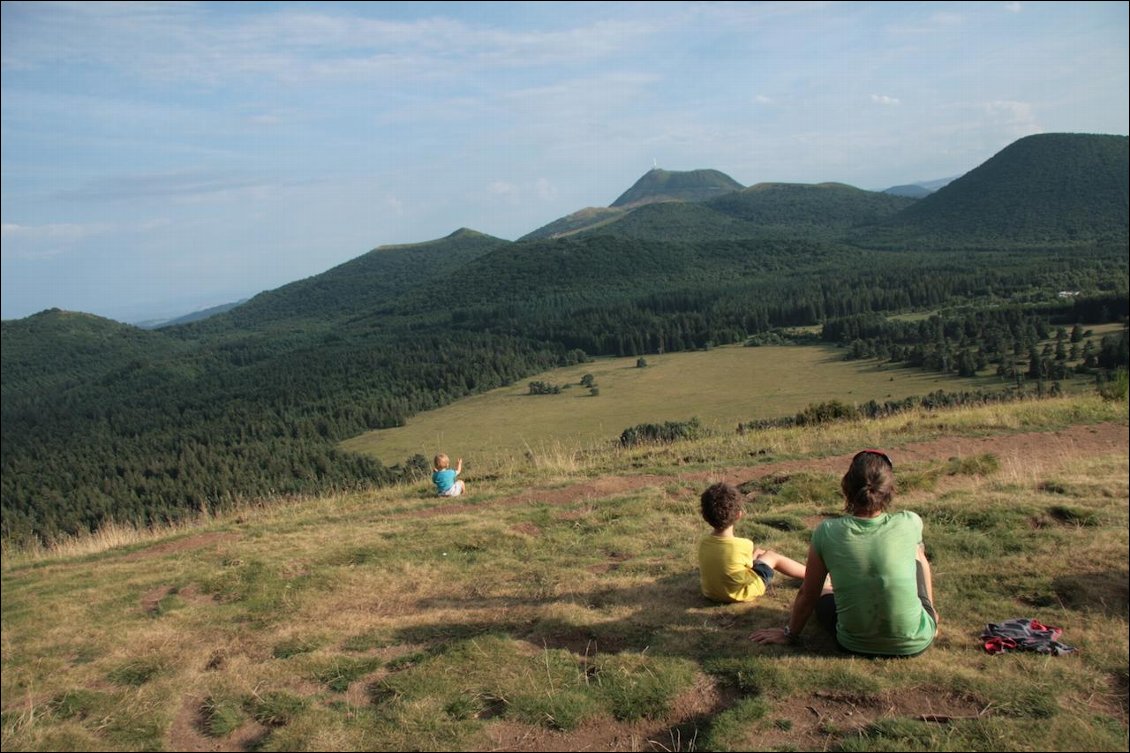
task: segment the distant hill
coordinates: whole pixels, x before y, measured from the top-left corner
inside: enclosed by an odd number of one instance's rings
[[[931,194],[954,180],[953,177],[901,185],[892,187],[884,190],[883,193],[912,198],[923,198]]]
[[[737,191],[703,202],[665,202],[641,205],[598,224],[576,231],[575,236],[608,235],[643,240],[693,242],[771,237],[832,238],[855,226],[874,223],[897,213],[911,204],[912,200],[831,183],[816,185],[765,183]]]
[[[164,319],[158,319],[132,322],[133,325],[143,329],[155,329],[168,326],[175,326],[200,321],[225,312],[245,303],[249,299],[242,300],[210,307],[177,317]]]
[[[85,313],[50,309],[22,319],[3,321],[0,325],[0,337],[3,343],[3,384],[5,400],[26,390],[58,395],[76,385],[113,377],[113,371],[129,368],[141,369],[151,364],[153,360],[167,357],[177,352],[177,344],[164,338],[160,334]]]
[[[919,184],[906,184],[892,187],[884,190],[883,193],[910,198],[918,199],[930,195],[933,191]]]
[[[995,244],[1000,245],[1065,244],[1096,241],[1125,242],[1130,224],[1130,139],[1124,135],[1038,134],[1016,141],[978,167],[873,228],[860,232],[857,237],[864,240],[945,244]]]
[[[867,191],[840,183],[804,184],[762,183],[706,202],[708,207],[762,228],[773,228],[780,231],[795,230],[802,228],[819,228],[824,230],[845,229],[864,224],[870,224],[891,216],[913,204],[913,200],[883,193]]]
[[[614,208],[629,208],[649,203],[668,201],[705,201],[729,192],[740,190],[744,187],[725,174],[715,170],[705,169],[681,172],[664,170],[656,168],[649,171],[615,201],[610,206]]]
[[[325,272],[258,295],[224,315],[207,320],[209,325],[246,329],[276,327],[285,322],[319,322],[322,326],[361,315],[370,315],[389,306],[394,299],[406,290],[443,276],[448,271],[510,242],[502,239],[462,227],[445,237],[424,243],[382,246]]]
[[[523,236],[518,240],[532,240],[567,236],[582,231],[594,231],[621,220],[633,210],[652,204],[665,203],[693,203],[706,201],[742,189],[742,185],[720,171],[709,169],[686,171],[668,171],[656,168],[649,171],[607,208],[594,207],[586,208],[554,221]],[[638,233],[638,224],[624,234],[636,237]],[[655,236],[651,231],[644,235]],[[660,213],[655,217],[665,217]]]
[[[649,197],[606,209],[587,209],[556,221],[520,239],[529,240],[577,235],[609,234],[638,239],[699,241],[709,239],[747,238],[772,234],[802,235],[821,234],[876,222],[893,215],[910,205],[913,200],[883,193],[866,191],[839,183],[807,184],[763,183],[747,188],[733,188],[719,179],[713,182],[725,188],[705,198],[674,199],[662,192],[664,187],[685,180],[692,187],[698,180],[725,175],[711,169],[675,174],[653,169],[621,197]],[[689,190],[683,195],[695,197],[707,196],[705,192]],[[679,180],[667,180],[665,176],[679,176]]]

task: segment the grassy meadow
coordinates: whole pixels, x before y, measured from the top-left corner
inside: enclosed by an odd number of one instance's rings
[[[44,551],[5,551],[2,572],[2,744],[4,750],[861,750],[1128,750],[1128,545],[1127,404],[1079,395],[1000,406],[914,413],[879,420],[717,435],[672,445],[589,451],[580,446],[493,460],[489,472],[468,471],[469,496],[438,501],[425,482],[377,491],[281,501],[165,531],[109,530]],[[841,654],[814,623],[804,629],[801,647],[760,647],[748,640],[752,629],[782,624],[798,584],[781,578],[759,602],[712,606],[699,593],[694,546],[706,531],[696,501],[705,484],[722,478],[743,484],[753,497],[737,534],[802,560],[814,524],[839,512],[838,480],[851,453],[863,445],[887,448],[895,459],[900,505],[923,516],[942,630],[936,645],[914,660],[873,660]],[[1068,656],[986,655],[977,639],[985,624],[1021,615],[1064,628],[1063,642],[1080,649]],[[548,397],[581,405],[632,387],[623,363],[588,364],[602,390],[598,398]],[[658,360],[631,377],[660,374],[677,361]]]
[[[430,459],[437,451],[466,458],[468,462],[480,462],[529,450],[537,452],[562,445],[573,446],[615,441],[623,430],[641,423],[684,421],[696,416],[707,429],[732,432],[739,422],[793,415],[811,404],[834,397],[849,404],[902,399],[942,390],[953,392],[1007,388],[997,377],[962,378],[884,364],[874,360],[844,362],[842,349],[818,346],[726,346],[709,350],[645,356],[647,367],[637,368],[637,358],[601,358],[593,362],[555,370],[409,418],[405,426],[371,432],[343,442],[344,449],[373,455],[391,466],[418,452]],[[534,380],[563,387],[560,394],[530,395],[528,384]],[[584,375],[592,374],[599,394],[594,395],[579,383]]]

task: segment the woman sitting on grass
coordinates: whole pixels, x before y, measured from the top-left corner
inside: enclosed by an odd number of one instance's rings
[[[795,643],[813,611],[845,651],[870,656],[915,656],[928,648],[936,636],[938,618],[933,602],[931,569],[922,544],[922,520],[912,511],[887,512],[894,493],[893,463],[885,453],[866,449],[855,456],[841,483],[847,515],[823,521],[813,533],[806,564],[805,578],[796,597],[786,627],[761,629],[751,635],[756,643]]]

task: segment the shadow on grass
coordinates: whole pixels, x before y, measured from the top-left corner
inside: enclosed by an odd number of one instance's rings
[[[1053,580],[1052,588],[1061,603],[1070,608],[1082,611],[1097,612],[1109,617],[1125,617],[1130,606],[1130,573],[1126,570],[1114,570],[1102,572],[1077,574],[1062,576]]]
[[[749,637],[755,629],[783,624],[788,610],[762,596],[764,603],[716,604],[701,596],[697,571],[663,577],[631,587],[608,587],[554,597],[537,598],[473,596],[422,600],[420,606],[425,609],[511,610],[529,616],[522,619],[480,620],[418,624],[398,630],[395,637],[404,642],[433,646],[486,634],[504,634],[542,648],[567,650],[579,656],[630,652],[689,659],[698,662],[711,659],[757,655],[774,656],[796,648],[755,645]],[[812,621],[804,635],[804,652],[828,656],[842,656],[833,638]],[[561,617],[561,609],[550,615],[539,614],[540,608],[566,604],[577,608],[577,622]],[[801,582],[783,578],[771,588],[791,594],[788,603]],[[601,619],[604,614],[619,614],[630,613],[617,619]]]

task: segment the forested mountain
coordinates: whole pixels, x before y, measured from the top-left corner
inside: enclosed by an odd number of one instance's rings
[[[339,451],[338,441],[370,429],[397,425],[416,412],[594,355],[639,355],[743,341],[786,326],[823,324],[828,337],[857,337],[850,351],[908,354],[928,368],[955,369],[975,358],[1005,364],[998,345],[979,345],[975,338],[1012,339],[1007,358],[1028,357],[1035,320],[1091,323],[1127,316],[1127,138],[1062,135],[1015,145],[957,182],[920,201],[838,185],[760,185],[697,201],[651,201],[605,215],[604,224],[564,237],[509,242],[464,229],[430,243],[382,247],[316,276],[270,291],[206,321],[149,332],[85,315],[52,311],[2,325],[2,535],[14,541],[94,529],[110,519],[142,525],[178,519],[243,500],[392,481],[411,471],[411,463],[390,467]],[[993,318],[947,319],[975,323],[892,330],[879,322],[891,313],[938,310],[951,305],[969,311],[1024,307],[1008,320],[1020,334],[1003,337]],[[1014,227],[996,204],[1004,192],[1012,203],[1039,205],[1038,231]],[[1125,348],[1116,344],[1097,363],[1118,365]],[[1057,204],[1058,185],[1071,186],[1075,195]],[[905,243],[928,228],[934,243]],[[933,338],[919,352],[907,339],[916,336]],[[947,246],[942,232],[952,224],[955,233]]]
[[[743,189],[728,189],[697,200],[658,200],[659,194],[646,194],[654,200],[627,205],[623,208],[588,209],[554,222],[521,238],[531,240],[578,235],[589,236],[607,234],[646,240],[677,241],[721,240],[762,236],[819,236],[823,238],[839,238],[848,229],[862,225],[870,225],[892,216],[914,203],[913,199],[885,193],[866,191],[839,183],[806,184],[762,183]],[[644,195],[634,189],[624,195]]]
[[[199,325],[200,331],[281,329],[295,323],[305,328],[315,324],[327,328],[358,316],[371,316],[386,309],[403,291],[444,275],[451,269],[460,267],[486,253],[510,242],[462,227],[444,238],[424,243],[380,247],[323,273],[257,295],[244,305]]]
[[[140,370],[154,360],[164,360],[182,351],[177,343],[157,333],[91,315],[52,309],[23,319],[0,322],[0,345],[3,349],[2,378],[5,406],[10,397],[61,390],[91,382],[113,381],[115,372],[130,366]]]
[[[1020,139],[974,169],[891,218],[856,235],[861,243],[895,242],[951,246],[957,244],[1019,245],[1087,243],[1097,241],[1126,242],[1130,223],[1130,179],[1127,168],[1130,157],[1130,140],[1126,136],[1079,134],[1041,134]]]
[[[610,205],[604,208],[590,207],[561,218],[523,236],[520,240],[531,240],[561,237],[584,230],[596,232],[632,214],[634,210],[654,204],[667,203],[680,204],[702,202],[742,189],[741,185],[728,176],[716,170],[668,171],[656,168],[649,171]]]
[[[741,190],[743,186],[726,175],[716,170],[670,171],[655,168],[649,171],[610,205],[614,208],[630,208],[650,203],[670,201],[682,201],[693,202],[709,200],[733,191]]]
[[[890,217],[912,205],[915,200],[883,193],[866,191],[839,183],[826,183],[813,185],[797,184],[764,183],[709,201],[707,206],[725,214],[745,221],[765,230],[796,233],[807,230],[830,231],[843,231],[860,225],[871,224]]]

